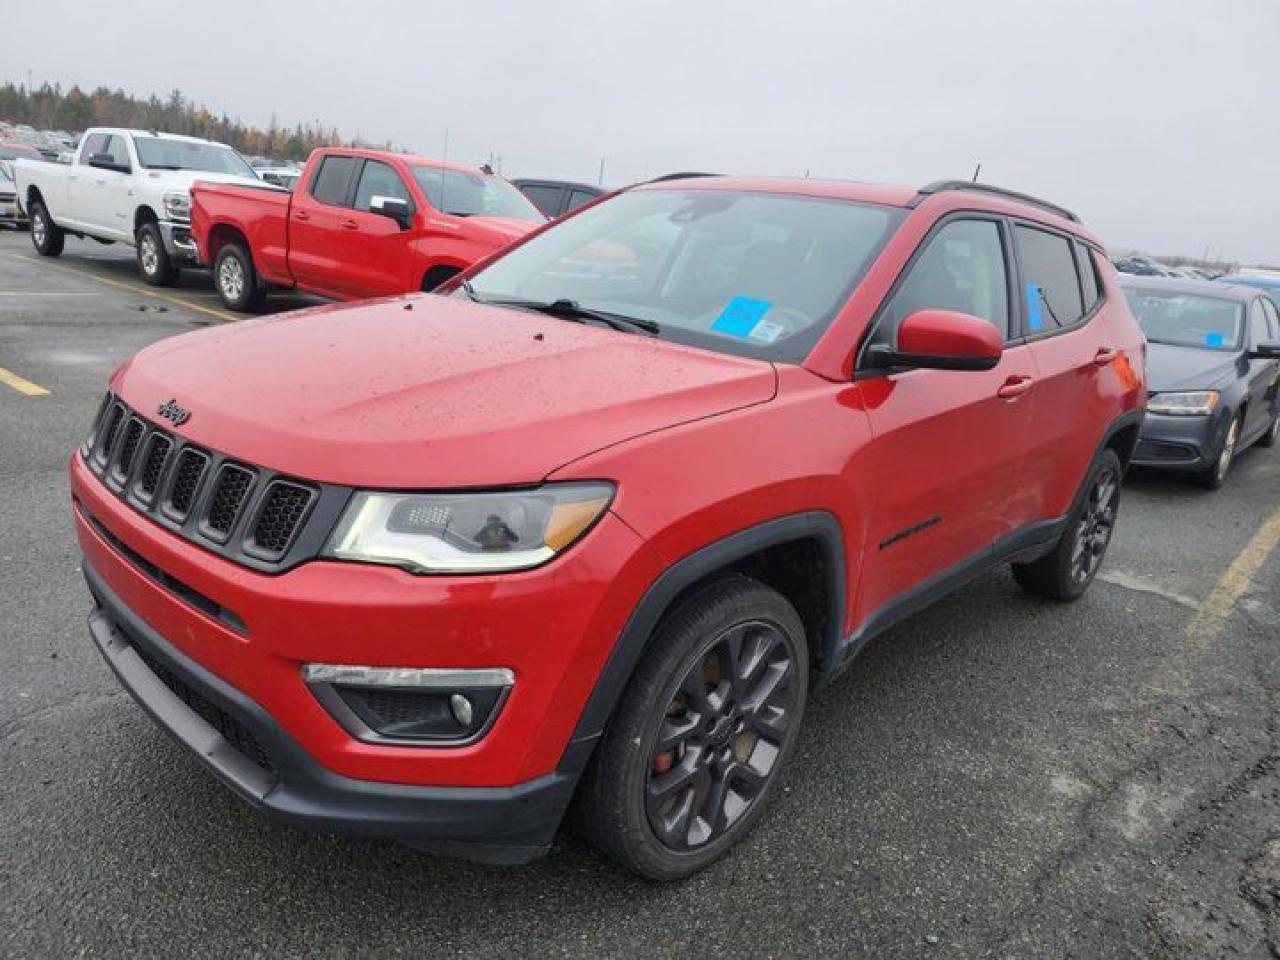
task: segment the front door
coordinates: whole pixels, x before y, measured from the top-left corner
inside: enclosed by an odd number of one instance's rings
[[[413,208],[412,195],[394,167],[379,160],[365,160],[358,177],[353,206],[343,221],[340,242],[340,256],[343,263],[342,295],[352,297],[370,297],[403,293],[419,289],[422,278],[410,276],[412,266],[410,244],[417,232],[412,225],[416,222],[416,213],[410,217],[410,228],[404,229],[395,220],[370,211],[375,198],[384,197],[406,201]]]
[[[1028,397],[1036,379],[1033,363],[1026,346],[1009,342],[997,367],[986,371],[913,370],[863,378],[859,383],[874,438],[852,469],[849,482],[872,506],[859,593],[858,616],[862,621],[933,577],[989,558],[994,541],[1024,520],[1013,496],[1029,432]],[[1008,237],[1000,219],[965,215],[945,221],[931,232],[877,317],[870,342],[896,346],[898,326],[907,315],[924,308],[954,310],[989,320],[1009,341],[1011,326]]]

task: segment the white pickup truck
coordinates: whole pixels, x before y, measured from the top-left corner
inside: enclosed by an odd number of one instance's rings
[[[196,252],[189,233],[190,187],[197,180],[262,185],[250,165],[232,148],[212,141],[151,131],[114,128],[91,128],[84,133],[71,165],[22,158],[13,162],[18,202],[30,220],[33,245],[42,256],[60,256],[67,234],[107,243],[119,241],[136,247],[139,272],[146,282],[160,287],[175,282],[180,265],[195,264]]]

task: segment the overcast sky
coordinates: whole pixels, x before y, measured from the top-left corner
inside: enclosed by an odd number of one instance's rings
[[[968,177],[980,159],[985,181],[1042,195],[1072,208],[1110,245],[1280,263],[1280,3],[1275,0],[926,0],[738,2],[719,0],[377,2],[373,0],[186,3],[85,0],[12,3],[3,4],[6,44],[0,79],[47,81],[164,94],[175,87],[214,110],[265,126],[274,110],[282,124],[313,120],[438,157],[448,129],[450,158],[475,162],[500,154],[505,174],[596,181],[602,157],[610,186],[675,170],[819,176],[915,184],[941,177]]]

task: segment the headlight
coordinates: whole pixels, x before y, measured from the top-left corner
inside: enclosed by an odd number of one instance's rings
[[[605,482],[551,484],[531,490],[440,494],[359,491],[353,498],[324,550],[325,557],[399,566],[416,573],[478,573],[527,569],[548,561],[583,536],[608,508],[614,488]]]
[[[1147,407],[1148,412],[1159,414],[1177,416],[1200,416],[1207,415],[1215,409],[1219,400],[1219,393],[1215,391],[1200,391],[1198,392],[1163,393],[1150,398]]]
[[[188,221],[190,217],[191,200],[189,194],[184,192],[171,192],[165,194],[163,201],[165,212],[168,219],[173,220]]]

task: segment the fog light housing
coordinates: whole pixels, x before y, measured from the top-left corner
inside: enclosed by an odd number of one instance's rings
[[[373,743],[423,745],[463,745],[480,739],[494,723],[514,682],[514,674],[506,668],[461,669],[411,668],[320,664],[306,664],[302,675],[312,692],[339,724],[360,741]]]

